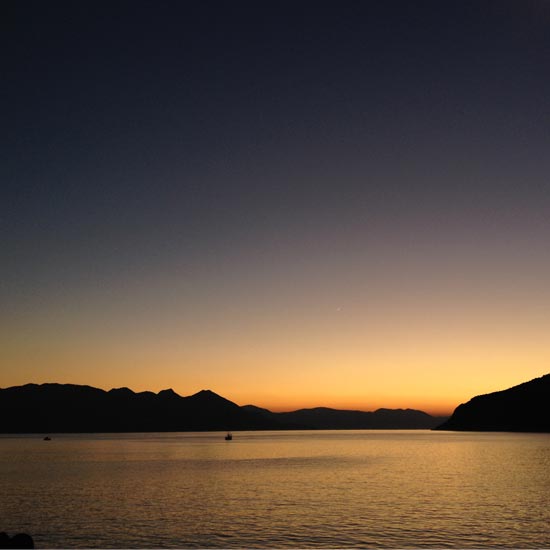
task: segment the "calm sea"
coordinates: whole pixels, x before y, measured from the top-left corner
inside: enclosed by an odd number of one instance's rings
[[[222,433],[52,435],[52,441],[43,441],[41,436],[0,437],[0,531],[31,533],[38,548],[98,547],[103,548],[197,547],[236,548],[448,547],[453,548],[514,547],[550,547],[550,434],[458,433],[420,431],[304,431],[296,432],[235,432],[233,441],[225,441]]]

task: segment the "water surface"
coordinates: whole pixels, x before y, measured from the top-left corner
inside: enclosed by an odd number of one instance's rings
[[[183,547],[253,548],[280,547],[478,548],[511,547],[533,548],[550,547],[550,434],[468,433],[412,431],[235,432],[233,441],[225,441],[222,433],[53,435],[49,443],[40,436],[0,436],[1,531],[30,533],[40,548]]]

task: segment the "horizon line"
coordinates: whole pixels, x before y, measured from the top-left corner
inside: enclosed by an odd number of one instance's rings
[[[328,405],[294,406],[287,405],[269,406],[258,405],[257,403],[249,403],[240,404],[220,393],[209,388],[204,388],[189,394],[178,393],[174,388],[170,387],[156,391],[150,390],[145,390],[137,391],[127,386],[110,387],[109,389],[103,386],[69,382],[53,382],[29,382],[4,387],[0,387],[0,390],[27,386],[29,385],[40,386],[47,385],[70,386],[88,387],[106,392],[125,389],[130,391],[134,394],[150,393],[157,395],[167,391],[172,391],[181,398],[191,397],[202,392],[211,392],[218,396],[231,402],[240,407],[252,406],[267,410],[274,413],[284,413],[293,412],[301,410],[324,409],[359,412],[375,412],[381,409],[392,410],[414,410],[426,413],[434,417],[446,417],[451,416],[454,410],[445,412],[431,407],[422,408],[407,406],[392,407],[384,406],[380,406],[369,409],[362,408],[352,405],[350,407],[332,406]]]

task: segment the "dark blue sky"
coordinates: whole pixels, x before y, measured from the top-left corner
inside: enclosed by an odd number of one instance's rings
[[[139,281],[162,280],[167,295],[173,281],[188,278],[201,294],[203,280],[229,272],[231,294],[240,279],[271,294],[275,278],[283,289],[297,287],[293,269],[319,274],[319,293],[349,286],[349,273],[379,270],[380,280],[410,271],[413,289],[444,265],[469,270],[481,265],[488,281],[521,264],[523,271],[505,284],[523,286],[547,271],[550,228],[550,9],[544,1],[218,2],[3,2],[1,7],[2,125],[0,173],[2,296],[14,312],[69,295],[77,305],[92,291],[115,293]]]

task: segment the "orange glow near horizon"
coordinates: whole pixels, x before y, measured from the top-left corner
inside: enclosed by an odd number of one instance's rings
[[[170,387],[185,396],[207,388],[241,405],[251,404],[277,411],[319,406],[365,410],[381,408],[415,408],[434,414],[448,414],[475,395],[500,390],[545,374],[550,363],[547,335],[550,331],[550,317],[542,304],[549,303],[546,279],[517,264],[504,271],[479,261],[473,270],[457,255],[444,266],[429,258],[414,258],[405,278],[400,260],[386,261],[382,272],[370,267],[369,261],[351,266],[334,261],[329,270],[322,271],[322,263],[299,264],[297,260],[283,269],[275,262],[267,267],[263,258],[241,258],[237,264],[228,263],[223,274],[216,270],[187,274],[185,282],[159,273],[146,280],[122,281],[104,293],[76,287],[27,305],[7,308],[0,319],[2,359],[2,386],[49,382],[86,384],[107,389],[126,386],[136,391],[157,391]]]
[[[381,408],[411,408],[442,416],[451,414],[455,407],[477,395],[502,390],[546,373],[540,366],[549,359],[547,352],[535,354],[520,347],[513,352],[509,346],[506,360],[494,355],[494,350],[477,351],[476,359],[466,353],[444,360],[445,349],[431,357],[426,353],[408,357],[404,349],[399,353],[370,355],[371,365],[349,359],[339,365],[329,357],[314,357],[306,364],[307,354],[296,357],[275,357],[272,364],[264,361],[262,370],[255,367],[257,356],[236,353],[231,361],[227,355],[224,368],[219,367],[217,353],[210,359],[203,355],[183,354],[178,349],[171,353],[139,346],[132,353],[119,349],[106,350],[94,345],[82,356],[82,346],[74,341],[72,347],[40,346],[23,354],[11,349],[9,364],[10,368],[3,371],[2,386],[51,382],[85,384],[105,389],[126,386],[136,392],[148,390],[156,392],[169,387],[184,397],[208,388],[239,405],[251,404],[277,412],[316,407],[371,411]],[[195,369],[184,368],[184,364],[195,364]],[[530,360],[531,367],[527,369],[526,359]],[[40,361],[41,369],[33,368]]]

